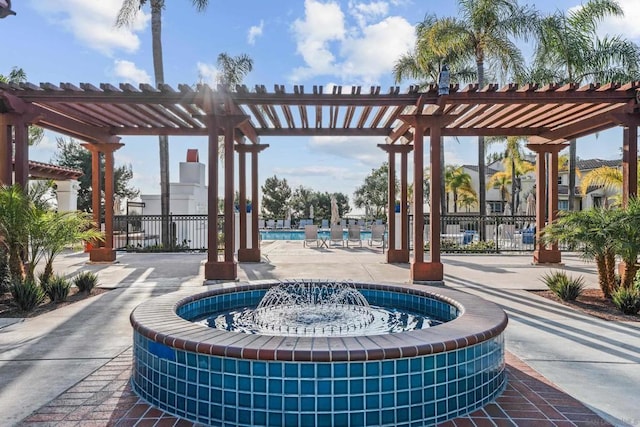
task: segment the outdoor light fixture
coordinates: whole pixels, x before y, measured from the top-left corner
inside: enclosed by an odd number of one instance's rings
[[[15,13],[11,8],[11,0],[0,0],[0,18],[4,18],[10,15],[16,15],[16,11]]]
[[[439,74],[438,85],[438,95],[449,95],[450,79],[450,75],[449,70],[447,64],[444,64]]]

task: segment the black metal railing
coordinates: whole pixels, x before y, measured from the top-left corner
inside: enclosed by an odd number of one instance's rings
[[[163,219],[161,215],[116,215],[114,219],[113,245],[115,249],[139,252],[171,252],[194,251],[206,251],[208,247],[208,215],[169,215],[168,221],[169,227],[169,245],[162,245],[162,233]],[[218,225],[219,241],[223,241],[220,234],[224,229],[224,216],[219,214]]]
[[[535,216],[525,215],[483,215],[475,213],[448,213],[441,215],[440,233],[441,253],[490,253],[513,252],[532,252],[536,247]],[[424,240],[427,251],[430,238],[429,231],[430,219],[429,214],[424,215]],[[412,242],[413,228],[413,217],[410,215],[409,241]]]

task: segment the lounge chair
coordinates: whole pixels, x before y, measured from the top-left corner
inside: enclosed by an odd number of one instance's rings
[[[361,248],[362,246],[362,242],[360,230],[360,227],[356,225],[355,225],[348,226],[348,229],[347,247],[349,247],[349,243],[353,244],[358,243]]]
[[[286,229],[291,229],[291,220],[289,219],[285,219],[283,223],[283,228]]]
[[[269,229],[275,229],[275,220],[271,219],[269,219],[268,221],[267,219],[266,228]]]
[[[373,224],[371,230],[371,236],[369,240],[369,246],[376,244],[381,245],[384,249],[384,243],[385,226],[381,224]]]
[[[322,219],[321,222],[321,228],[324,229],[328,229],[329,227],[329,221],[326,219]]]
[[[344,241],[343,228],[339,225],[332,225],[330,231],[330,245],[335,244],[339,244],[344,247]]]
[[[265,220],[261,219],[259,219],[258,222],[258,229],[264,229],[265,227]]]
[[[276,229],[283,229],[284,227],[284,220],[280,219],[279,218],[276,222]]]
[[[318,234],[318,229],[317,225],[311,225],[307,224],[306,226],[305,224],[305,237],[303,242],[303,246],[307,246],[314,242],[316,243],[316,247],[319,247],[320,243],[319,237]]]

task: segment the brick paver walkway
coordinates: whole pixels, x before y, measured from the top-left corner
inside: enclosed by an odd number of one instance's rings
[[[92,374],[22,421],[19,425],[24,427],[111,426],[123,427],[132,426],[193,426],[197,424],[170,415],[149,405],[133,393],[129,384],[132,356],[130,348],[100,368]],[[507,352],[506,359],[509,378],[507,389],[497,401],[467,416],[442,424],[443,427],[490,426],[540,427],[591,426],[603,427],[612,426],[575,399],[562,392],[519,359]]]

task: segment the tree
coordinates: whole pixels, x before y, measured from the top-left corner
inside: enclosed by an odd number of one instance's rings
[[[89,213],[76,211],[72,212],[59,212],[37,209],[34,219],[29,228],[29,243],[30,249],[29,266],[27,274],[28,279],[34,279],[34,272],[36,264],[43,258],[45,265],[41,280],[46,283],[53,274],[53,261],[64,249],[71,245],[78,244],[83,241],[104,240],[104,235],[97,227]]]
[[[622,209],[613,210],[613,218],[611,224],[611,232],[614,251],[620,257],[621,265],[621,287],[631,290],[634,285],[634,280],[638,271],[638,257],[640,254],[640,200],[636,197],[631,197],[626,206]]]
[[[537,12],[527,6],[522,7],[518,5],[517,0],[458,0],[460,18],[443,18],[438,20],[433,25],[431,38],[426,42],[430,49],[441,55],[454,52],[461,57],[467,55],[475,59],[478,84],[482,88],[485,83],[485,62],[490,61],[498,66],[503,74],[511,72],[521,74],[524,60],[520,51],[511,37],[526,37],[536,29],[538,18]],[[486,205],[485,162],[485,145],[483,137],[478,137],[479,205],[481,210]]]
[[[24,265],[27,259],[28,249],[29,223],[35,215],[33,205],[20,185],[16,184],[9,186],[0,186],[0,243],[5,249],[9,257],[9,269],[14,280],[24,281],[26,274]]]
[[[23,83],[27,81],[27,76],[25,72],[22,68],[13,67],[10,72],[7,76],[0,74],[0,82],[7,83]],[[37,145],[43,139],[44,135],[44,129],[37,126],[28,126],[28,137],[30,146]]]
[[[506,138],[502,137],[498,137],[488,138],[486,142],[491,143],[501,141],[505,141],[505,151],[499,156],[503,159],[504,172],[499,172],[495,175],[506,174],[508,180],[511,185],[511,210],[514,214],[516,212],[520,203],[519,198],[519,186],[520,178],[524,175],[535,170],[535,166],[531,163],[523,159],[523,145],[526,141],[526,137],[511,136]],[[502,180],[499,176],[495,180]]]
[[[418,85],[423,89],[432,84],[437,84],[442,67],[446,64],[449,69],[451,82],[470,81],[476,78],[476,73],[469,65],[470,56],[466,53],[452,50],[442,53],[433,49],[430,41],[433,36],[433,30],[437,20],[436,15],[427,15],[422,22],[416,25],[416,43],[413,50],[402,55],[394,64],[393,71],[395,82],[399,83],[405,80],[417,80]]]
[[[510,170],[508,170],[498,172],[491,176],[488,185],[491,187],[499,190],[503,204],[504,204],[510,200],[510,196],[509,189],[511,185],[512,179]]]
[[[279,180],[275,174],[274,176],[266,179],[262,189],[263,196],[262,201],[262,216],[271,219],[280,219],[285,218],[292,193],[291,189],[285,179]]]
[[[579,7],[573,8],[566,12],[558,11],[542,19],[539,34],[533,69],[529,74],[537,80],[528,80],[543,83],[557,82],[582,84],[587,82],[600,83],[638,80],[640,74],[640,52],[637,45],[619,36],[600,38],[597,33],[598,24],[606,17],[623,15],[623,11],[616,0],[589,0]],[[576,157],[576,139],[570,141],[569,179],[569,210],[573,209],[573,205],[576,177],[575,173]]]
[[[368,206],[375,218],[381,218],[385,216],[386,209],[388,205],[388,179],[389,167],[388,162],[384,162],[378,169],[372,169],[370,174],[366,177],[363,185],[357,188],[354,193],[354,205],[358,208],[364,208]],[[397,179],[394,187],[398,188]]]
[[[253,68],[253,61],[247,54],[241,54],[234,57],[224,52],[218,55],[217,60],[218,72],[216,78],[217,83],[228,86],[231,90],[235,90],[236,86],[241,84],[244,78]]]
[[[615,253],[612,229],[612,225],[616,219],[615,214],[612,210],[603,208],[596,208],[582,211],[561,211],[557,219],[542,230],[541,237],[544,244],[563,242],[580,251],[586,260],[595,259],[598,272],[599,287],[607,299],[616,288],[615,279]]]
[[[406,79],[418,80],[419,87],[424,88],[431,84],[438,84],[440,74],[444,65],[448,66],[451,82],[468,82],[476,78],[476,73],[469,64],[471,57],[468,52],[453,50],[448,50],[444,52],[437,51],[432,44],[432,40],[435,35],[438,21],[435,15],[427,15],[423,21],[416,25],[416,44],[413,51],[406,53],[399,58],[394,65],[393,71],[395,82],[399,83]],[[441,138],[440,160],[441,170],[445,170],[444,139]],[[440,183],[441,194],[445,194],[445,178],[442,174]],[[441,202],[443,211],[447,208],[443,198]]]
[[[57,138],[57,146],[58,150],[52,161],[61,166],[78,169],[86,172],[78,179],[79,183],[78,198],[77,204],[78,210],[89,212],[92,210],[92,156],[91,152],[83,148],[78,142],[73,139]],[[123,199],[131,199],[139,196],[139,190],[129,186],[129,182],[133,177],[133,173],[130,165],[126,166],[119,166],[114,168],[114,194]],[[101,159],[100,169],[104,172],[104,159]],[[104,188],[99,189],[102,192]]]
[[[445,178],[446,186],[445,186],[447,197],[447,208],[449,204],[448,197],[450,192],[453,196],[453,204],[454,212],[457,212],[457,208],[459,203],[459,195],[464,193],[465,199],[465,204],[469,204],[472,198],[478,198],[474,189],[473,189],[471,176],[465,172],[462,166],[458,167],[449,165],[445,170]]]
[[[165,5],[165,0],[124,0],[116,20],[116,25],[120,27],[132,24],[139,10],[148,3],[151,11],[152,50],[155,82],[158,86],[165,83],[164,74],[161,33],[162,17],[162,11]],[[161,214],[163,219],[162,236],[162,240],[163,246],[167,247],[171,246],[169,225],[170,204],[169,161],[168,135],[159,135],[159,142],[160,174],[161,196]],[[204,11],[208,5],[208,0],[192,0],[192,4],[196,8],[198,12]]]
[[[586,195],[590,188],[595,187],[603,188],[605,192],[605,197],[607,197],[606,193],[608,189],[620,190],[623,186],[623,176],[622,171],[616,168],[605,166],[600,167],[590,171],[583,176],[580,183],[580,191],[583,196]]]

